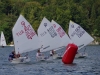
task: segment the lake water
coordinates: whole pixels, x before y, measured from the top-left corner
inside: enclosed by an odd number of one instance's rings
[[[31,62],[30,62],[26,64],[11,64],[8,60],[9,53],[14,49],[14,47],[10,47],[0,48],[0,75],[100,75],[100,46],[98,45],[96,46],[87,46],[84,48],[80,50],[79,51],[79,52],[83,52],[85,48],[86,48],[85,52],[88,53],[88,57],[84,58],[76,59],[75,58],[72,65],[66,65],[62,63],[61,59],[60,59],[53,60],[49,62],[43,61],[45,62],[37,62],[35,58],[36,51],[32,51],[28,53],[29,57],[31,58]],[[65,48],[62,48],[64,49],[57,51],[60,53],[62,53],[63,52]],[[47,55],[48,55],[48,53],[44,53]]]

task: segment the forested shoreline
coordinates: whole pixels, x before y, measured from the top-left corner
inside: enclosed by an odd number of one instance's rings
[[[92,36],[94,37],[95,41],[95,42],[99,42],[100,45],[100,20],[100,0],[0,0],[0,31],[3,31],[8,44],[13,41],[12,34],[12,29],[18,18],[21,13],[29,22],[35,30],[37,33],[37,30],[41,22],[44,16],[45,17],[49,20],[51,21],[52,19],[54,20],[61,25],[66,32],[67,34],[68,30],[69,22],[71,20],[80,25]]]

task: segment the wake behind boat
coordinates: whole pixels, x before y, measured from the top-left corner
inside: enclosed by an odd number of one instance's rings
[[[16,54],[20,54],[35,50],[39,49],[40,47],[39,39],[36,34],[34,30],[28,21],[21,15],[20,15],[17,21],[12,30],[14,43],[15,49]],[[12,64],[13,63],[25,63],[30,61],[30,58],[26,56],[24,57],[20,56],[22,57],[16,58],[15,58],[12,60],[10,60]]]

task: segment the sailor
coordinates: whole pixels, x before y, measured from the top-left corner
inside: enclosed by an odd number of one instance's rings
[[[9,56],[9,61],[14,59],[12,58],[15,58],[14,51],[12,51]]]
[[[53,56],[54,54],[52,49],[50,52],[50,56]]]
[[[9,61],[14,59],[15,58],[19,58],[20,56],[19,52],[17,55],[15,52],[15,50],[11,52],[9,56]]]
[[[38,50],[36,55],[36,59],[39,60],[45,59],[44,56],[45,55],[41,53],[40,50]]]
[[[58,53],[55,52],[57,51],[52,50],[50,52],[50,56],[52,56]]]
[[[56,53],[56,51],[55,50],[51,50],[50,53],[50,57],[53,57],[53,59],[61,59],[62,57],[60,54]]]
[[[17,55],[16,53],[17,58],[21,57],[20,56],[20,54],[19,51]]]

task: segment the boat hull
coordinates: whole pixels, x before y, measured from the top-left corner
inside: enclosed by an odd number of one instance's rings
[[[30,61],[30,58],[26,57],[18,57],[20,58],[16,58],[12,60],[11,59],[11,63],[26,63]]]
[[[86,53],[79,53],[75,55],[75,58],[84,58],[88,56],[88,54]]]

